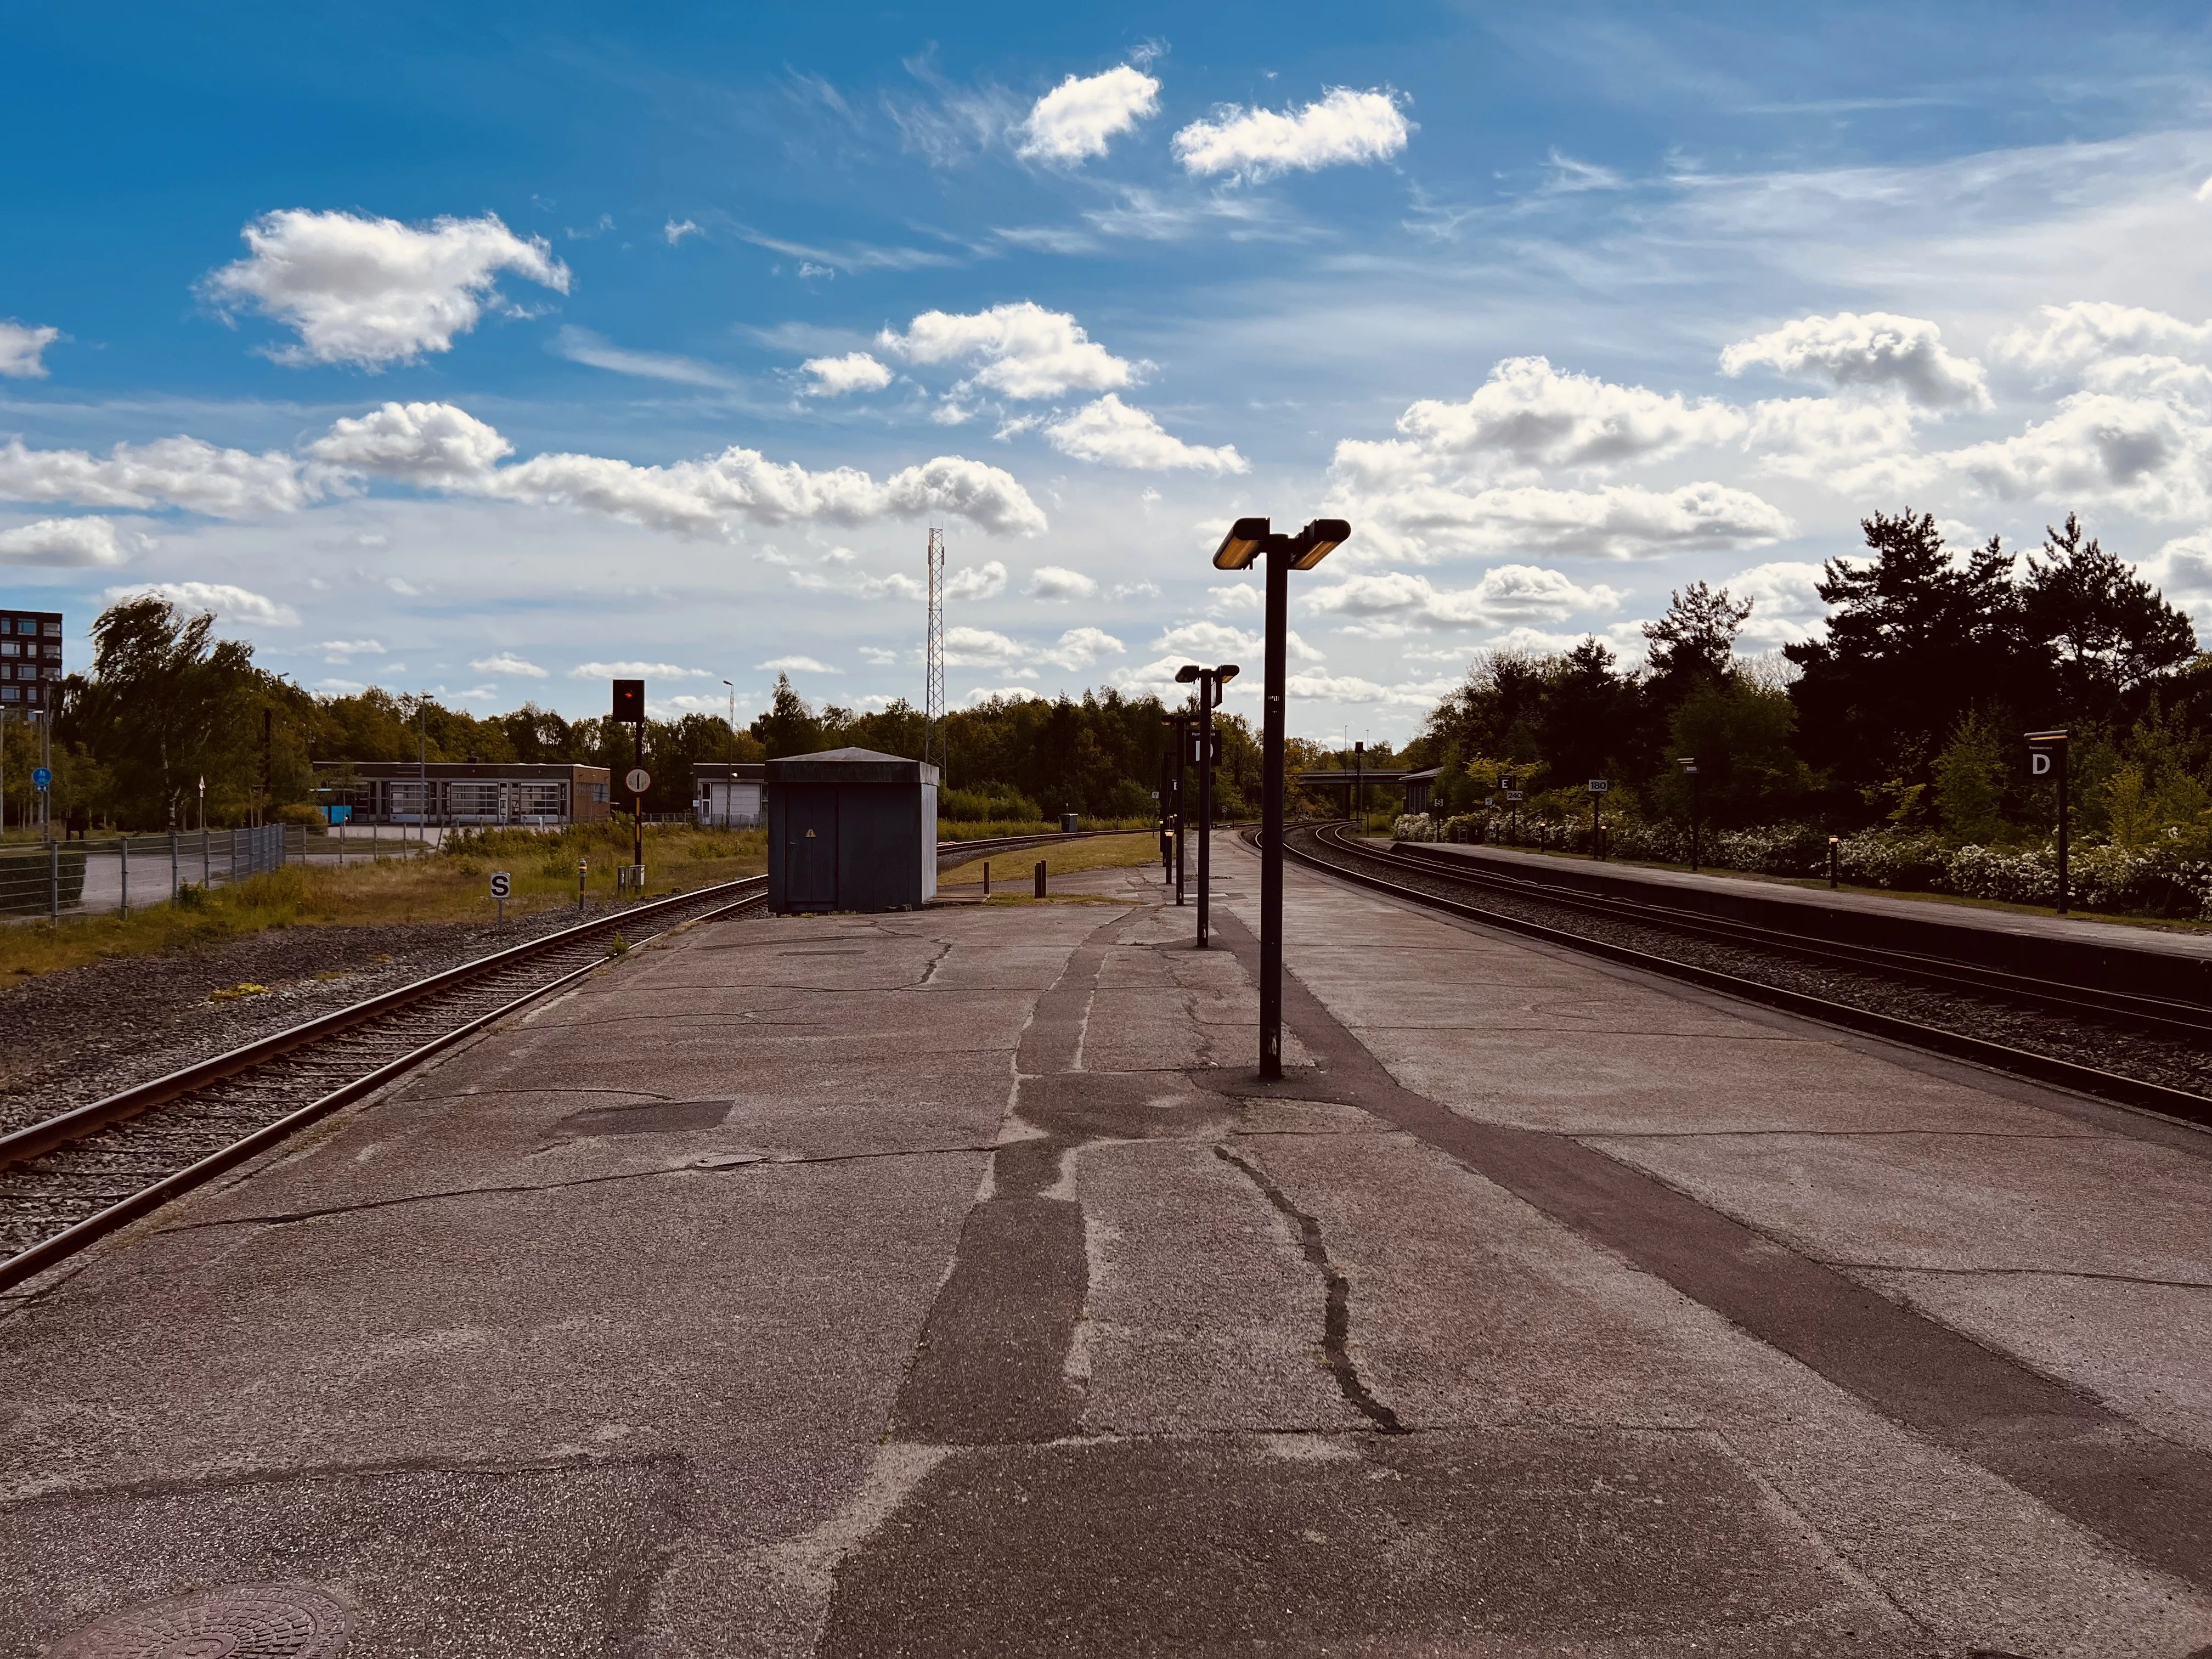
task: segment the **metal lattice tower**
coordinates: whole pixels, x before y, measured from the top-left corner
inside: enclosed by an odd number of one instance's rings
[[[927,558],[927,632],[926,649],[925,723],[925,762],[940,769],[939,787],[943,787],[945,763],[944,647],[945,548],[943,529],[933,526],[928,532]]]

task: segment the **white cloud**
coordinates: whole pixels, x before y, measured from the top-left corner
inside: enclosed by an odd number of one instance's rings
[[[371,638],[355,641],[325,641],[319,647],[325,654],[325,662],[334,665],[343,665],[358,654],[383,654],[386,647],[380,641]]]
[[[1331,502],[1353,521],[1357,536],[1382,552],[1421,563],[1453,554],[1576,556],[1627,559],[1702,549],[1726,549],[1767,544],[1795,532],[1784,512],[1753,494],[1716,483],[1698,482],[1663,491],[1628,485],[1610,485],[1589,491],[1518,486],[1468,492],[1441,485],[1414,486],[1368,499],[1352,490],[1334,493]]]
[[[1824,379],[1840,386],[1871,387],[1896,392],[1924,408],[1988,408],[1990,403],[1980,363],[1952,355],[1942,345],[1940,326],[1930,321],[1885,313],[1807,316],[1724,349],[1720,360],[1723,373],[1735,376],[1754,366],[1767,366],[1785,375]]]
[[[289,605],[235,586],[191,581],[137,584],[108,589],[101,595],[104,605],[149,595],[163,599],[185,610],[210,613],[223,622],[289,627],[299,625],[301,618]]]
[[[1007,702],[1036,700],[1037,693],[1032,689],[1018,685],[1010,685],[995,688],[977,687],[970,690],[965,696],[964,701],[968,706],[974,707],[994,700]]]
[[[1017,481],[1003,470],[956,456],[939,456],[878,483],[868,474],[846,466],[819,472],[769,461],[757,451],[734,447],[704,460],[642,466],[617,459],[549,453],[507,466],[493,465],[513,447],[495,428],[450,404],[387,403],[368,416],[341,418],[310,452],[325,463],[397,477],[422,487],[606,514],[649,528],[692,535],[729,534],[735,525],[819,521],[853,525],[883,517],[954,513],[993,532],[1034,534],[1047,527],[1044,516]],[[7,457],[0,453],[0,483],[4,483]]]
[[[1456,683],[1449,679],[1384,685],[1361,677],[1301,673],[1286,676],[1286,690],[1290,696],[1339,702],[1388,704],[1425,708],[1431,706]]]
[[[340,678],[325,678],[318,680],[315,684],[317,690],[337,695],[349,695],[361,692],[368,689],[365,684]]]
[[[1322,100],[1288,113],[1226,105],[1211,120],[1196,121],[1174,134],[1171,146],[1176,160],[1194,174],[1231,174],[1256,181],[1291,169],[1311,170],[1338,164],[1364,164],[1389,159],[1405,149],[1411,129],[1394,92],[1331,88]]]
[[[946,664],[952,666],[1006,666],[1024,662],[1028,653],[1018,642],[1001,633],[965,626],[947,628],[945,642]]]
[[[670,246],[678,246],[686,236],[703,234],[702,228],[692,220],[687,218],[681,221],[669,220],[664,226],[663,235]]]
[[[2013,436],[1950,451],[1940,459],[1990,494],[2003,499],[2082,498],[2111,502],[2148,518],[2171,520],[2212,514],[2212,413],[2190,398],[2185,382],[2163,397],[2140,397],[2085,391],[2061,400],[2058,414]]]
[[[1425,399],[1410,405],[1396,423],[1402,439],[1381,442],[1346,441],[1335,452],[1338,473],[1365,487],[1381,487],[1446,470],[1459,478],[1524,479],[1547,465],[1597,469],[1668,458],[1692,445],[1721,443],[1741,435],[1748,422],[1741,411],[1709,399],[1689,404],[1679,394],[1662,394],[1557,370],[1541,356],[1501,360],[1481,387],[1461,404]]]
[[[513,653],[501,653],[485,659],[472,660],[470,667],[479,672],[514,678],[548,678],[548,671]],[[372,641],[364,643],[360,648],[374,651],[382,649]]]
[[[1819,563],[1785,561],[1765,563],[1739,572],[1718,584],[1737,599],[1753,601],[1753,610],[1740,633],[1742,642],[1765,649],[1805,640],[1818,633],[1828,611],[1815,590],[1824,571]]]
[[[1133,129],[1138,121],[1158,112],[1160,82],[1136,68],[1125,64],[1091,77],[1069,76],[1059,86],[1038,99],[1020,129],[1024,136],[1017,151],[1024,158],[1071,166],[1106,153],[1113,138]]]
[[[1118,639],[1097,628],[1085,625],[1066,631],[1053,647],[1038,653],[1040,661],[1070,670],[1079,670],[1088,667],[1107,654],[1125,654],[1127,647]]]
[[[1048,600],[1061,600],[1094,598],[1098,591],[1098,586],[1095,580],[1078,571],[1058,566],[1042,566],[1034,572],[1025,591],[1031,596]]]
[[[1310,611],[1359,618],[1349,630],[1388,637],[1414,626],[1434,628],[1497,627],[1516,622],[1559,621],[1578,615],[1617,609],[1625,596],[1618,590],[1601,585],[1581,586],[1559,571],[1510,563],[1488,570],[1472,588],[1440,591],[1420,575],[1401,572],[1351,575],[1337,586],[1309,591],[1304,600]]]
[[[2166,542],[2154,557],[2142,562],[2139,571],[2158,587],[2166,599],[2188,611],[2197,624],[2200,642],[2212,635],[2212,532],[2202,531]]]
[[[874,665],[894,665],[900,661],[900,654],[896,650],[883,647],[862,646],[858,649],[864,660]]]
[[[1154,641],[1152,648],[1185,653],[1177,659],[1179,663],[1193,661],[1209,664],[1240,659],[1245,670],[1256,673],[1264,654],[1264,640],[1260,633],[1246,631],[1217,622],[1199,620],[1184,623],[1166,630]],[[1286,654],[1291,660],[1322,660],[1323,653],[1309,645],[1294,629],[1287,631]]]
[[[569,360],[612,372],[678,383],[726,389],[741,384],[736,377],[714,366],[678,355],[637,350],[619,347],[590,331],[572,325],[562,325],[555,339],[554,350]]]
[[[33,327],[7,320],[0,320],[0,378],[46,379],[50,372],[41,359],[44,348],[60,338],[60,330],[51,326]]]
[[[2202,355],[2212,343],[2212,323],[2192,325],[2161,312],[2109,302],[2087,301],[2040,307],[2041,326],[2021,326],[1993,341],[1992,351],[2000,360],[2047,378],[2078,371],[2106,357],[2148,354]]]
[[[643,678],[651,679],[713,678],[708,672],[665,663],[626,661],[611,663],[589,662],[579,665],[568,671],[570,677],[580,678]]]
[[[325,468],[302,465],[296,459],[273,451],[260,454],[216,447],[194,438],[177,436],[140,445],[118,444],[104,457],[77,450],[32,450],[15,437],[0,448],[0,499],[120,508],[179,507],[213,516],[231,518],[296,510],[329,495],[346,493],[345,483]]]
[[[1264,607],[1263,596],[1259,584],[1249,583],[1211,586],[1208,591],[1207,610],[1218,617],[1241,611],[1260,612]]]
[[[803,372],[813,377],[813,384],[804,389],[805,395],[836,397],[854,392],[879,390],[890,384],[893,377],[890,370],[866,352],[854,351],[834,357],[826,356],[808,359],[800,365]]]
[[[1026,301],[996,306],[979,313],[953,314],[934,310],[915,317],[905,335],[886,329],[878,337],[880,346],[917,363],[980,362],[973,382],[1011,398],[1028,399],[1059,397],[1072,390],[1102,392],[1133,385],[1139,366],[1113,356],[1092,340],[1071,314],[1054,312]]]
[[[301,343],[270,354],[287,364],[349,363],[373,368],[450,349],[454,335],[472,331],[487,306],[501,307],[495,279],[508,270],[565,295],[571,276],[543,239],[516,237],[495,215],[476,219],[441,217],[422,229],[388,219],[295,209],[268,213],[243,229],[251,256],[210,274],[201,291],[221,308],[255,308],[296,331]]]
[[[1754,405],[1744,447],[1759,454],[1761,471],[1805,480],[1846,495],[1909,490],[1926,484],[1941,471],[1940,464],[1917,451],[1914,428],[1921,412],[1902,398],[1854,397],[1764,400]]]
[[[127,562],[131,554],[144,544],[145,538],[118,531],[111,520],[96,517],[42,520],[0,532],[0,563],[76,568],[114,567]]]
[[[1004,592],[1009,574],[1002,562],[993,560],[978,566],[963,567],[951,574],[946,582],[945,593],[948,599],[967,601],[991,599]]]
[[[842,671],[810,656],[793,654],[772,659],[756,665],[757,669],[766,672],[841,674]]]
[[[1244,473],[1249,465],[1232,446],[1212,447],[1192,445],[1166,432],[1149,412],[1126,405],[1110,392],[1045,428],[1047,441],[1061,452],[1079,459],[1139,470],[1190,469],[1216,473]]]

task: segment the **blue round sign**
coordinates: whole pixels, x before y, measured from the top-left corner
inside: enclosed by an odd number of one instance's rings
[[[52,774],[51,769],[42,766],[33,769],[32,776],[35,789],[43,792],[49,789],[52,781]]]

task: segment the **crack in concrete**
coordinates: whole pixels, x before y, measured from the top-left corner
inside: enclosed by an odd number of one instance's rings
[[[2109,1272],[2075,1269],[2003,1267],[1948,1267],[1907,1265],[1814,1258],[1828,1267],[1840,1271],[1956,1277],[2031,1277],[2083,1279],[2165,1287],[2212,1290],[2212,1281],[2168,1279]]]
[[[1380,1432],[1395,1435],[1407,1432],[1393,1409],[1376,1400],[1367,1388],[1348,1352],[1350,1284],[1330,1258],[1318,1219],[1296,1207],[1288,1196],[1254,1164],[1217,1143],[1214,1155],[1243,1171],[1274,1207],[1297,1228],[1306,1260],[1322,1274],[1327,1292],[1322,1352],[1346,1401],[1376,1425]]]
[[[153,1230],[158,1234],[174,1234],[247,1226],[277,1227],[338,1216],[459,1198],[550,1192],[621,1182],[769,1168],[796,1167],[971,1153],[988,1154],[999,1150],[995,1143],[794,1157],[702,1154],[697,1160],[685,1164],[535,1183],[500,1183],[396,1196],[301,1211],[180,1223]]]

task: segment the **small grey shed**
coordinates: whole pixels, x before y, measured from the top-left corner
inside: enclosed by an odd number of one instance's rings
[[[769,839],[769,908],[777,913],[892,910],[917,908],[935,894],[938,769],[924,763],[858,748],[843,748],[768,761],[764,766]]]

